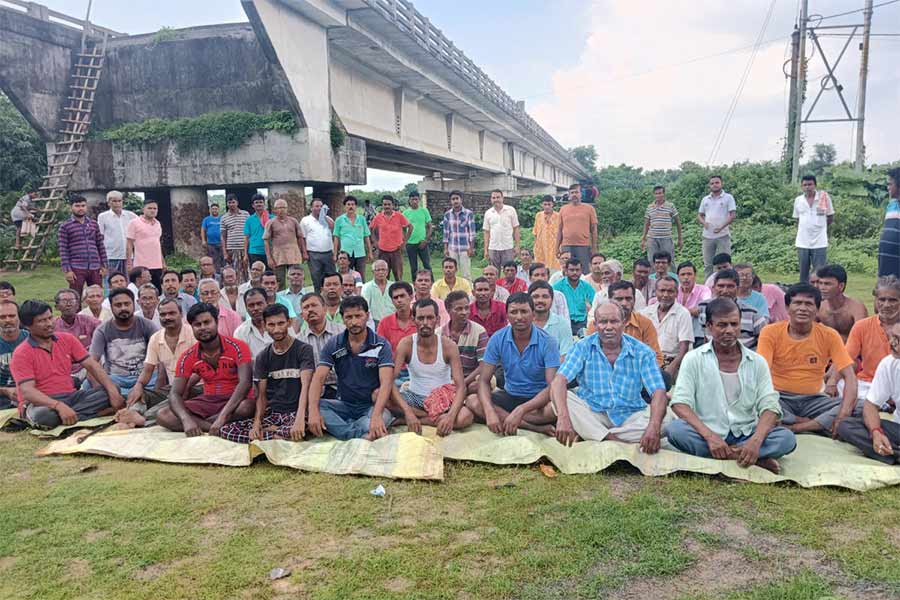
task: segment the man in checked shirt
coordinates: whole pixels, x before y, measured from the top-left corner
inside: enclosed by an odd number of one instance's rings
[[[69,200],[72,216],[60,225],[58,231],[58,245],[62,269],[69,286],[81,296],[85,284],[90,285],[102,285],[102,279],[107,269],[107,257],[103,236],[96,221],[87,216],[87,203],[85,197],[78,195],[70,195]]]

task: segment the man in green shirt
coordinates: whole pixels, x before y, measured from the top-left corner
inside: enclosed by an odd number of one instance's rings
[[[777,459],[796,449],[796,438],[789,429],[777,425],[782,415],[778,393],[774,388],[766,359],[739,343],[741,327],[741,310],[732,298],[719,297],[706,304],[706,326],[712,341],[688,353],[683,360],[670,405],[678,419],[669,423],[667,430],[669,443],[680,451],[697,456],[722,460],[736,460],[741,467],[756,465],[776,473],[781,471]]]
[[[339,251],[347,252],[350,258],[350,268],[358,271],[364,282],[365,276],[367,259],[371,259],[372,253],[370,231],[364,215],[357,213],[357,199],[353,196],[346,196],[343,203],[345,212],[335,219],[333,233],[333,261],[337,263]]]
[[[412,232],[406,243],[406,250],[413,280],[418,269],[418,259],[421,259],[423,269],[431,270],[428,242],[431,236],[433,228],[431,215],[428,209],[420,205],[420,197],[418,191],[411,191],[408,200],[409,206],[401,211],[412,226]]]

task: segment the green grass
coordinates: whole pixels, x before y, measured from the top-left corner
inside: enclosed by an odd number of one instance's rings
[[[0,434],[0,598],[66,599],[71,598],[273,598],[614,598],[637,592],[652,598],[790,599],[891,597],[900,594],[900,575],[895,558],[900,539],[900,512],[894,488],[861,494],[835,489],[802,489],[793,485],[755,485],[691,474],[646,479],[629,467],[616,466],[596,475],[544,477],[535,466],[508,467],[448,462],[443,483],[393,481],[303,473],[259,462],[248,468],[171,465],[88,456],[36,458],[33,453],[45,443],[26,434]],[[33,273],[6,275],[18,287],[18,299],[51,298],[64,281],[58,269],[42,268]],[[872,278],[852,274],[849,294],[869,302]],[[292,568],[292,576],[272,582],[268,571],[279,566]],[[375,499],[368,492],[379,483],[386,485],[388,497]]]

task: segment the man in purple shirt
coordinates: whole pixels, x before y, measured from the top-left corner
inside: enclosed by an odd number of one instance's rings
[[[102,285],[102,279],[106,272],[107,258],[103,236],[96,222],[87,216],[87,202],[83,196],[71,195],[69,199],[72,216],[58,227],[58,245],[62,269],[70,288],[76,291],[80,297],[85,285]]]
[[[94,331],[101,323],[98,319],[88,315],[80,314],[81,306],[80,296],[72,289],[60,289],[55,296],[56,308],[60,315],[54,323],[54,332],[59,333],[68,333],[76,337],[86,350],[90,348]],[[86,373],[81,363],[72,363],[72,376],[79,380],[83,380]]]

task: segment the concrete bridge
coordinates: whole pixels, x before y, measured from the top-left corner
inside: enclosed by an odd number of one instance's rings
[[[347,184],[365,184],[366,167],[423,175],[420,190],[459,188],[476,193],[499,187],[510,195],[552,193],[588,175],[580,165],[510,97],[406,0],[241,0],[250,23],[206,26],[138,35],[109,33],[106,67],[99,86],[92,122],[93,131],[149,120],[197,117],[212,112],[239,111],[261,114],[289,110],[300,124],[297,133],[259,132],[243,145],[222,152],[199,148],[180,150],[175,142],[141,143],[95,140],[86,143],[70,189],[83,191],[95,203],[110,189],[141,191],[161,201],[161,219],[180,250],[195,250],[197,228],[206,211],[206,189],[227,189],[245,201],[260,186],[303,206],[305,187],[313,187],[313,194],[337,205]],[[0,0],[0,86],[48,145],[62,127],[58,117],[67,93],[69,69],[82,38],[78,21],[29,2]],[[333,148],[332,133],[335,128],[345,133],[344,143]]]

